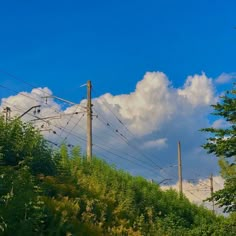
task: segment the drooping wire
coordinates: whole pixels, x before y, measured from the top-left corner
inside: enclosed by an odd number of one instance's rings
[[[128,139],[117,129],[112,131],[114,132],[115,130],[115,134],[119,136],[121,139],[122,140],[129,146],[133,148],[133,149],[137,151],[137,149],[136,148],[131,146],[131,144],[129,144]],[[69,135],[73,135],[70,130],[69,133],[65,128],[64,126],[64,128],[60,126],[61,127],[59,127],[55,125],[53,125],[62,131],[64,131],[68,133],[67,138]],[[27,94],[21,94],[26,97],[27,97],[36,101],[39,101],[36,99],[31,97],[26,95]],[[148,159],[151,163],[156,165],[156,163],[148,157],[146,155],[146,159]],[[119,119],[119,123],[124,124],[118,117],[115,118]],[[161,167],[158,165],[157,165],[159,169],[162,169],[162,167]],[[15,92],[17,91],[10,89]],[[141,154],[144,156],[145,156],[145,154]],[[140,154],[140,150],[138,153]],[[32,84],[31,86],[33,87]]]
[[[69,136],[71,135],[72,131],[76,130],[75,129],[78,125],[84,116],[84,114],[82,114],[80,118],[78,120],[70,130],[68,134],[65,136],[63,141],[66,141]]]
[[[137,165],[138,166],[146,169],[150,171],[156,175],[157,173],[151,168],[147,167],[142,164],[140,164],[136,162],[135,162],[132,160],[124,157],[118,154],[114,153],[114,152],[103,147],[97,144],[92,144],[96,147],[102,150],[107,152],[108,153],[120,158],[130,162],[133,164]],[[139,160],[135,158],[135,160],[139,161],[141,160]],[[160,176],[164,178],[164,176],[161,176],[160,174]]]
[[[102,117],[102,118],[101,122],[106,125],[104,126],[107,127],[111,129],[113,133],[115,133],[120,138],[130,147],[137,152],[143,156],[151,163],[160,169],[164,169],[156,163],[149,157],[145,154],[138,148],[138,150],[136,147],[129,143],[129,142],[128,138],[119,131],[119,129],[115,128],[113,128],[113,126],[111,122],[107,121],[106,120],[98,111],[94,109],[96,112],[97,113],[99,114],[98,117]]]
[[[28,115],[38,119],[42,121],[43,122],[47,123],[48,126],[52,126],[57,129],[61,130],[63,129],[65,133],[67,133],[71,135],[74,135],[69,132],[71,131],[69,131],[64,128],[54,124],[51,124],[49,121],[45,120],[42,118],[38,116],[28,113]],[[21,111],[24,109],[22,108],[20,109],[18,105],[16,108],[16,106],[9,103],[5,101],[4,102],[4,103],[10,105],[16,109],[16,110]],[[77,139],[81,140],[86,142],[87,141],[79,136],[76,136]],[[53,131],[53,133],[62,139],[63,138],[59,136],[56,131]]]
[[[136,151],[134,152],[138,152],[139,156],[141,154],[143,156],[148,160],[154,165],[158,167],[159,169],[164,171],[162,167],[152,160],[152,158],[150,157],[141,150],[140,151],[140,146],[137,142],[137,145],[133,144],[135,143],[130,144],[132,143],[129,143],[128,137],[127,139],[118,129],[115,129],[116,133],[117,133],[122,137],[124,142],[134,150]],[[136,142],[135,136],[128,128],[125,124],[113,111],[108,105],[106,101],[105,101],[103,97],[99,98],[105,102],[101,103],[108,109],[119,123],[131,134],[134,139],[133,138],[133,142],[134,142]],[[111,122],[103,121],[103,123],[106,123],[108,127],[112,127]],[[107,120],[101,115],[100,113],[100,118],[101,116],[103,120]],[[92,90],[96,95],[96,92],[93,87]],[[98,111],[95,112],[99,113]]]

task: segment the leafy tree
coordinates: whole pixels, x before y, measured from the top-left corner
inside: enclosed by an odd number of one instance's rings
[[[219,164],[221,168],[221,174],[225,180],[224,189],[218,191],[214,193],[213,198],[219,205],[219,206],[224,207],[224,212],[232,212],[236,211],[236,167],[235,163],[236,159],[236,87],[235,83],[232,90],[226,92],[225,95],[220,97],[220,101],[216,104],[211,106],[215,109],[213,115],[219,116],[225,120],[227,124],[226,128],[206,128],[201,130],[207,132],[208,132],[212,135],[207,139],[207,143],[202,146],[209,152],[216,155],[219,159]]]

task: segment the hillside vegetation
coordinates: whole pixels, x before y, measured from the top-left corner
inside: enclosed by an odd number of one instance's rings
[[[162,191],[158,185],[152,184],[141,177],[134,177],[127,173],[107,164],[102,160],[95,158],[89,163],[81,154],[80,148],[76,147],[69,151],[65,145],[56,151],[51,149],[41,135],[30,125],[17,120],[6,123],[1,116],[0,124],[0,235],[104,235],[214,235],[235,235],[235,214],[227,218],[216,216],[208,210],[190,203],[185,197],[180,198],[174,190]]]

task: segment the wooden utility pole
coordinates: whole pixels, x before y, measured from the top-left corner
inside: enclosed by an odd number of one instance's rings
[[[11,108],[9,107],[5,107],[7,108],[4,108],[5,117],[5,121],[6,123],[10,120],[11,116]]]
[[[183,193],[182,182],[182,167],[181,152],[181,145],[179,141],[178,143],[178,171],[179,187],[179,192],[181,197]]]
[[[211,174],[210,177],[210,184],[211,198],[213,195],[214,190],[213,187],[213,174]],[[215,208],[214,210],[215,206],[214,203],[214,199],[212,199],[212,210],[214,214],[215,212]]]
[[[91,161],[92,155],[92,111],[91,94],[91,87],[92,89],[91,81],[87,81],[87,160],[90,161]]]

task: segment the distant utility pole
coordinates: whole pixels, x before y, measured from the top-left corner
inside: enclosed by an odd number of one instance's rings
[[[210,185],[211,197],[212,197],[214,192],[213,185],[213,174],[211,174],[210,177]],[[212,210],[214,214],[215,212],[215,208],[214,199],[212,199]]]
[[[91,161],[92,157],[92,111],[91,94],[91,89],[92,87],[90,79],[88,82],[87,80],[87,160],[90,161]]]
[[[5,119],[6,123],[10,120],[11,116],[11,108],[9,107],[5,107],[3,111],[5,114]]]
[[[179,141],[178,143],[178,171],[179,187],[179,193],[181,197],[183,193],[182,182],[182,166],[181,151],[181,145]]]

